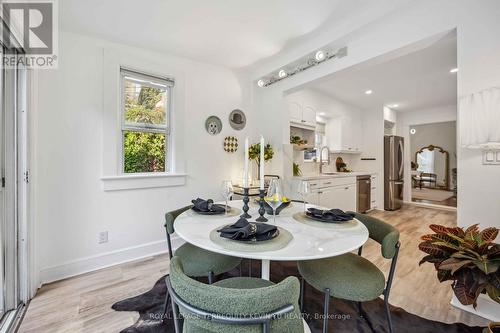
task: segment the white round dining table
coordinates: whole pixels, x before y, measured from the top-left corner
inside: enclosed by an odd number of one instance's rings
[[[236,222],[240,216],[216,215],[200,215],[190,209],[177,217],[174,224],[174,228],[177,235],[187,242],[193,245],[209,251],[236,257],[261,260],[262,264],[261,277],[268,281],[270,277],[270,261],[297,261],[319,259],[341,255],[357,249],[363,245],[368,239],[369,233],[365,225],[357,220],[349,223],[321,223],[321,226],[300,222],[295,219],[293,215],[304,210],[303,204],[292,202],[290,206],[282,210],[276,217],[276,225],[290,232],[294,238],[286,246],[278,250],[257,252],[249,251],[239,251],[233,247],[229,249],[217,244],[210,239],[210,234],[213,230]],[[249,213],[252,217],[248,219],[252,223],[258,216],[258,204],[251,203]],[[230,206],[241,209],[244,204],[240,199],[236,201],[230,201]],[[274,224],[272,215],[266,215],[269,224]]]

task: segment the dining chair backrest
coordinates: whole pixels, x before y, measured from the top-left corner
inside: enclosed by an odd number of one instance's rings
[[[190,205],[179,209],[165,213],[165,222],[164,226],[166,230],[167,244],[170,258],[172,258],[173,254],[173,250],[172,248],[170,235],[174,233],[175,232],[174,227],[174,223],[178,216],[184,212],[192,208],[194,206]]]
[[[164,225],[166,229],[167,234],[169,235],[175,232],[174,227],[174,223],[177,217],[184,212],[192,208],[194,206],[190,205],[179,209],[165,213],[165,223]]]
[[[379,243],[381,247],[382,256],[387,259],[392,259],[396,255],[397,249],[399,245],[399,231],[391,225],[376,218],[363,214],[352,212],[348,212],[355,214],[355,218],[357,219],[366,226],[369,232],[369,237]]]
[[[174,256],[171,261],[167,285],[171,285],[175,298],[182,300],[183,304],[179,304],[180,312],[184,318],[184,325],[198,328],[212,332],[257,332],[262,330],[258,324],[241,323],[241,318],[257,318],[264,314],[273,313],[280,309],[288,309],[289,313],[281,316],[269,318],[271,332],[303,333],[303,326],[300,311],[298,304],[300,286],[297,277],[289,277],[277,284],[266,287],[247,289],[225,288],[213,285],[204,284],[191,278],[184,274],[180,258]],[[223,317],[237,320],[232,323],[221,323],[214,319]],[[193,312],[199,312],[201,316],[193,316]]]

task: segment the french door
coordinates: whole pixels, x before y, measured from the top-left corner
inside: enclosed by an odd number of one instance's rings
[[[18,317],[18,312],[27,300],[27,267],[26,234],[27,180],[23,175],[27,167],[27,139],[26,96],[26,69],[20,66],[6,68],[2,66],[0,70],[0,171],[1,175],[0,194],[0,326],[0,332],[10,332]],[[1,44],[1,55],[7,54],[11,55],[17,52]]]

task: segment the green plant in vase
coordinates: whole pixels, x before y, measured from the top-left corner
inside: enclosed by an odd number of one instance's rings
[[[260,180],[260,143],[256,143],[249,146],[249,159],[251,160],[255,160],[257,167],[259,175],[258,175]],[[264,148],[264,161],[266,162],[272,159],[274,155],[274,152],[272,147],[270,144],[266,144]]]
[[[451,286],[457,299],[464,305],[472,305],[476,309],[478,296],[485,293],[495,302],[500,303],[500,244],[494,243],[500,229],[492,227],[480,231],[477,223],[465,229],[458,227],[451,228],[439,225],[430,225],[431,230],[435,233],[422,236],[423,242],[419,244],[419,249],[427,254],[420,262],[420,265],[427,262],[433,264],[437,271],[437,276],[440,282],[452,281]]]
[[[298,164],[297,163],[293,163],[293,175],[296,176],[301,176],[302,174],[302,172]]]

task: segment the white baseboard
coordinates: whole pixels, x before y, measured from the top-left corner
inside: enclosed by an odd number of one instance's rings
[[[162,240],[117,250],[92,256],[71,261],[50,267],[42,268],[39,273],[41,285],[78,275],[116,265],[132,261],[159,254],[167,253],[168,251],[166,240]],[[181,245],[184,241],[176,236],[172,236],[172,247],[175,249]]]
[[[451,302],[452,305],[457,308],[466,311],[484,318],[493,322],[500,322],[500,304],[495,302],[485,295],[481,294],[477,301],[477,306],[475,310],[471,305],[467,306],[460,303],[457,298],[453,295]]]
[[[410,205],[427,208],[442,210],[451,211],[457,212],[457,208],[455,207],[440,205],[432,204],[428,203],[424,203],[409,201],[404,201],[404,204]]]

